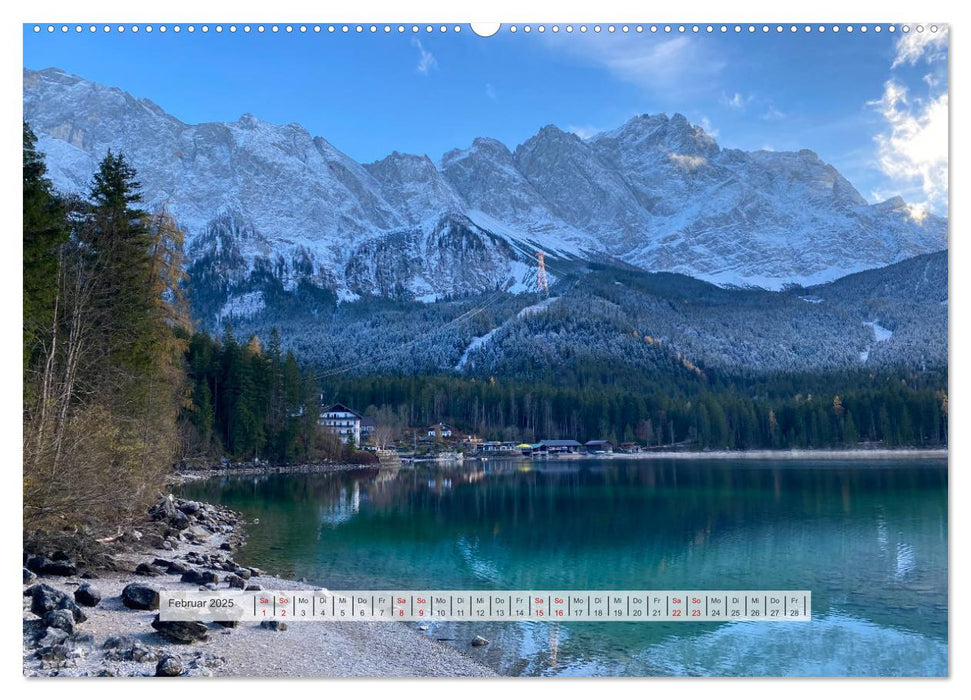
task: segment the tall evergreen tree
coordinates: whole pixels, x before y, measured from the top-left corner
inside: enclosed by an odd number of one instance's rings
[[[23,127],[23,357],[26,391],[26,370],[36,358],[51,335],[55,314],[55,302],[58,291],[59,247],[68,240],[68,229],[66,225],[64,208],[46,175],[47,169],[42,155],[36,149],[37,138],[25,121]]]
[[[137,206],[141,201],[140,186],[133,168],[122,154],[114,154],[109,151],[94,174],[90,195],[90,205],[79,227],[79,236],[92,268],[92,275],[97,282],[92,295],[104,344],[104,357],[117,370],[132,372],[144,372],[152,365],[157,302],[152,283],[152,239],[148,214]]]

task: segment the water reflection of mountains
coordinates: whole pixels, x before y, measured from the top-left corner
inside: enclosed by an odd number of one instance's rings
[[[382,562],[372,575],[377,584],[418,587],[563,588],[657,588],[691,586],[697,588],[813,588],[815,610],[837,611],[938,636],[946,635],[946,470],[942,463],[901,467],[900,463],[808,463],[644,462],[614,460],[559,463],[503,462],[450,466],[423,466],[394,470],[377,469],[327,475],[275,475],[210,481],[195,497],[216,499],[262,520],[252,531],[247,549],[253,556],[274,558],[284,569],[329,579],[364,568],[366,557],[353,548],[365,547]]]
[[[682,528],[687,524],[697,524],[700,537],[717,525],[726,526],[746,520],[753,510],[765,517],[852,517],[854,508],[871,508],[873,499],[892,492],[906,492],[915,497],[912,507],[920,508],[922,491],[943,499],[947,472],[936,462],[926,468],[899,468],[891,463],[870,463],[865,468],[837,466],[832,463],[742,463],[630,462],[542,463],[508,461],[466,466],[420,466],[404,469],[369,469],[333,474],[281,474],[213,479],[200,489],[200,498],[217,493],[220,500],[249,502],[260,505],[313,503],[323,525],[348,524],[365,503],[371,516],[390,520],[432,508],[437,526],[448,524],[449,514],[460,513],[465,521],[470,510],[481,517],[513,518],[517,524],[536,526],[538,537],[568,528],[581,538],[600,538],[609,531],[611,540],[638,538],[638,527],[617,513],[632,509],[639,513],[648,505],[652,514],[651,528]],[[592,501],[603,506],[584,515],[569,507],[572,500]],[[838,504],[833,503],[832,494],[840,493]],[[666,514],[658,523],[657,513]]]

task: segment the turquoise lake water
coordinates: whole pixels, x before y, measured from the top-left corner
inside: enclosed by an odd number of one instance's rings
[[[227,477],[186,485],[184,496],[228,505],[260,524],[248,526],[249,539],[236,558],[287,578],[301,578],[334,589],[810,589],[813,596],[813,620],[808,623],[733,622],[729,623],[433,623],[426,634],[453,644],[507,675],[946,675],[947,667],[947,472],[944,460],[886,461],[642,461],[614,460],[512,461],[367,470],[334,474]],[[471,650],[468,643],[478,633],[493,642],[487,647]]]

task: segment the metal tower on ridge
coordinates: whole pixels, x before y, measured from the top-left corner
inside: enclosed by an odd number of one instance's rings
[[[549,296],[549,287],[545,264],[545,251],[537,251],[536,256],[538,263],[537,276],[536,281],[537,287],[537,291],[547,297]]]

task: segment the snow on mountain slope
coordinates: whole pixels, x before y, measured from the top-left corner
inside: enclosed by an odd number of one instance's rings
[[[724,284],[762,286],[775,289],[791,282],[810,285],[946,247],[946,221],[933,217],[919,224],[899,197],[872,207],[838,171],[811,151],[786,152],[723,150],[699,128],[677,114],[669,119],[664,115],[636,117],[617,130],[594,137],[587,143],[605,160],[626,173],[633,189],[650,216],[643,236],[632,239],[620,257],[647,269],[673,271]]]
[[[920,220],[900,198],[869,206],[849,182],[812,152],[783,153],[722,150],[707,133],[680,115],[641,115],[614,130],[585,140],[549,125],[512,151],[494,139],[478,138],[467,148],[448,152],[437,165],[425,156],[396,153],[364,166],[298,125],[273,125],[246,114],[236,122],[187,125],[150,102],[54,69],[24,71],[24,113],[37,135],[55,184],[64,191],[85,192],[96,165],[108,149],[125,152],[136,166],[149,208],[166,206],[187,230],[191,262],[208,282],[196,285],[222,304],[254,291],[254,274],[294,290],[301,280],[348,298],[364,295],[428,299],[506,288],[525,291],[535,282],[535,251],[545,249],[552,269],[558,258],[615,259],[653,271],[674,271],[726,285],[752,285],[778,288],[789,283],[814,284],[946,247],[947,221],[930,215]],[[218,252],[233,237],[232,257]]]
[[[406,217],[408,224],[417,225],[429,218],[438,218],[442,212],[462,212],[465,208],[464,203],[428,157],[405,154],[396,151],[384,159],[365,166],[367,170],[378,182],[386,200]]]
[[[577,136],[550,125],[515,149],[513,161],[532,186],[546,201],[555,215],[576,229],[595,233],[606,249],[612,251],[622,250],[628,239],[642,235],[647,230],[648,218],[622,171],[611,167],[599,157],[595,150]]]
[[[523,319],[544,311],[552,304],[557,301],[558,297],[547,297],[541,301],[521,309],[502,324],[493,328],[481,336],[474,337],[464,350],[458,362],[453,368],[457,371],[463,371],[468,365],[470,356],[477,350],[488,343],[494,335],[518,319]]]

